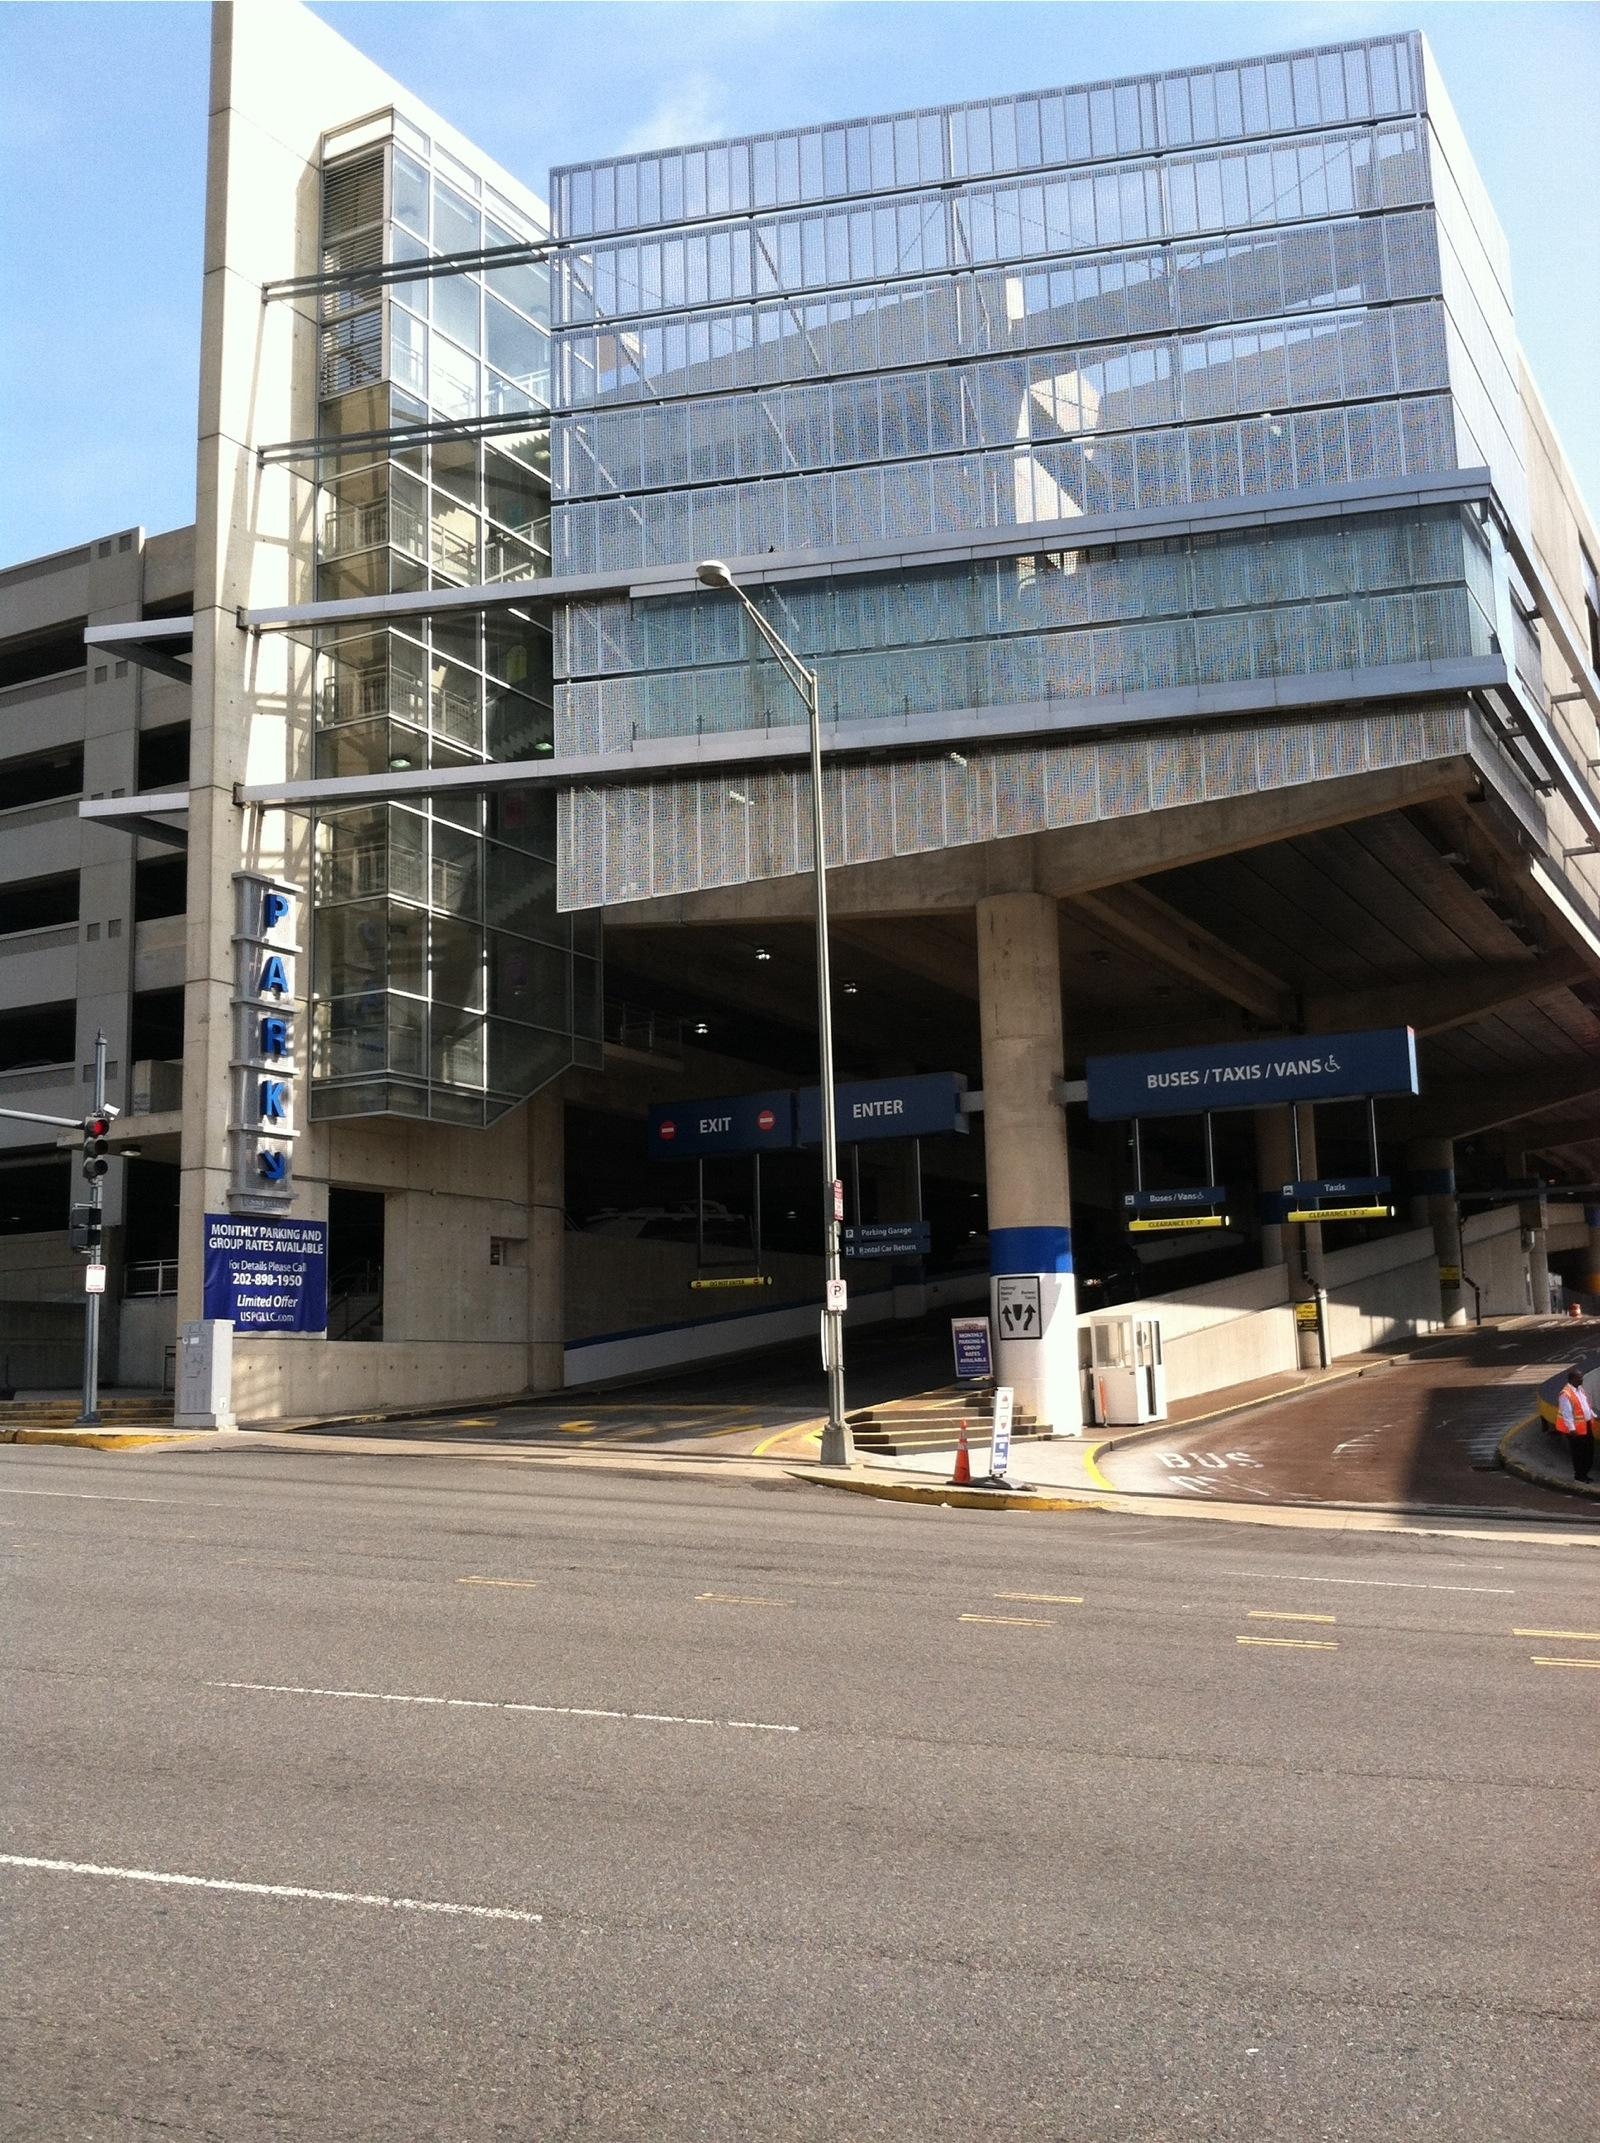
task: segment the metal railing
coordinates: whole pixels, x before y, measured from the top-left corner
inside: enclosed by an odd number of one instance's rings
[[[123,1291],[125,1298],[141,1299],[174,1296],[178,1289],[178,1260],[173,1258],[140,1261],[129,1264],[125,1270]]]
[[[684,1023],[680,1017],[608,999],[603,1006],[603,1041],[662,1058],[682,1059]]]

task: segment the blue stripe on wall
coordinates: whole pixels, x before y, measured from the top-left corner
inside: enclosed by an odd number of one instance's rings
[[[1064,1226],[993,1228],[990,1235],[990,1272],[996,1276],[1019,1274],[1072,1273],[1071,1230]]]

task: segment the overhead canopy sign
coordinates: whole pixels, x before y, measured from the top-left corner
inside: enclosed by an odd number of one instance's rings
[[[960,1105],[966,1082],[959,1074],[949,1073],[840,1084],[835,1088],[837,1138],[841,1143],[962,1132],[968,1127]],[[798,1144],[819,1145],[822,1138],[821,1088],[808,1088],[797,1094]]]
[[[791,1148],[794,1144],[794,1094],[787,1089],[759,1093],[688,1100],[652,1106],[649,1112],[649,1154],[655,1160],[750,1153]]]
[[[1087,1105],[1091,1119],[1114,1120],[1237,1109],[1279,1103],[1418,1093],[1415,1034],[1407,1028],[1181,1048],[1139,1055],[1091,1057],[1086,1062]]]

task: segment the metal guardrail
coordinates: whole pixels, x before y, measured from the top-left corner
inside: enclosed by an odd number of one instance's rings
[[[141,1261],[130,1264],[125,1269],[123,1293],[126,1298],[143,1299],[174,1296],[178,1287],[178,1262],[175,1258]]]
[[[681,1057],[685,1024],[682,1018],[608,999],[602,1011],[602,1039],[614,1045],[658,1056]]]

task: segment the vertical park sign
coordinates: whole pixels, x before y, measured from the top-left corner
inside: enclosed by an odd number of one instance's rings
[[[304,1002],[298,986],[303,949],[298,934],[304,899],[300,887],[262,873],[234,872],[233,1001],[229,1139],[230,1148],[229,1207],[234,1212],[282,1212],[292,1205],[294,1194],[293,1154],[299,1127],[297,1103]]]

